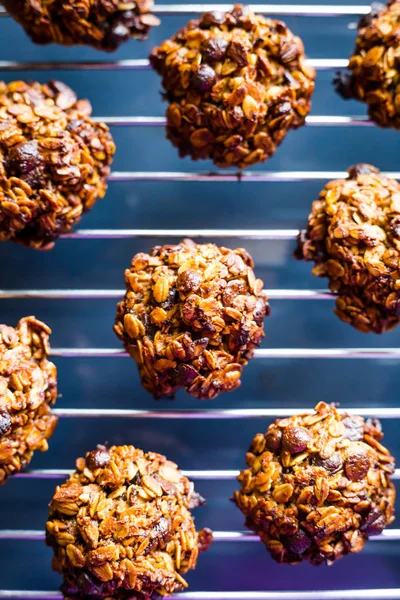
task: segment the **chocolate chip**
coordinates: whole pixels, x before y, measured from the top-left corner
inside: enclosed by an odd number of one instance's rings
[[[11,427],[11,419],[10,415],[6,409],[0,409],[0,435],[3,435],[7,433]]]
[[[12,147],[9,153],[7,164],[11,174],[21,179],[27,183],[33,188],[38,188],[42,183],[42,176],[45,169],[46,163],[38,148],[38,143],[35,139]]]
[[[192,269],[187,269],[189,270],[184,271],[178,275],[177,284],[177,290],[183,293],[196,292],[202,284],[203,279],[201,273]]]
[[[203,14],[200,23],[200,27],[204,29],[208,29],[212,26],[222,24],[225,20],[225,14],[220,11],[211,11]]]
[[[250,10],[248,6],[238,4],[234,6],[234,7],[231,11],[232,16],[239,20],[243,19],[243,18],[247,19],[250,13]]]
[[[299,426],[289,426],[284,429],[282,441],[284,450],[286,450],[292,454],[302,452],[307,449],[309,441],[311,440],[311,435],[307,429],[303,427]]]
[[[342,423],[345,427],[344,439],[347,439],[351,441],[359,441],[363,439],[364,433],[364,422],[363,418],[355,416],[348,416],[342,419]]]
[[[228,46],[228,42],[224,38],[220,37],[211,37],[203,42],[201,46],[201,50],[204,61],[212,63],[220,61],[225,57],[227,50]]]
[[[390,228],[392,232],[396,238],[400,238],[400,216],[397,216],[393,218],[390,223]]]
[[[86,464],[89,469],[93,471],[97,470],[97,469],[106,467],[110,462],[110,455],[106,448],[99,448],[91,452],[87,455],[86,460]]]
[[[353,481],[359,481],[364,478],[367,474],[370,467],[370,461],[367,455],[363,452],[358,452],[348,457],[345,463],[345,471],[347,478]]]
[[[199,506],[203,506],[206,504],[206,500],[199,493],[195,492],[193,492],[188,508],[191,510],[193,510],[199,507]]]
[[[205,528],[199,531],[198,540],[198,548],[200,553],[207,551],[211,544],[213,539],[213,534],[211,530],[207,528]]]
[[[360,527],[360,531],[364,533],[369,536],[379,535],[382,532],[386,525],[386,520],[384,515],[375,505],[370,511]]]
[[[329,458],[322,458],[319,454],[314,457],[312,462],[314,466],[320,467],[325,469],[332,474],[338,472],[342,468],[343,464],[342,460],[339,454],[335,453]]]
[[[290,114],[292,111],[292,106],[290,102],[286,101],[274,105],[271,109],[270,114],[271,112],[271,117],[276,118],[284,116]]]
[[[372,2],[371,7],[371,9],[369,13],[361,17],[358,23],[358,29],[361,29],[370,25],[373,20],[374,19],[378,16],[381,11],[385,8],[385,4],[378,2]]]
[[[201,92],[205,92],[210,90],[213,86],[215,82],[216,78],[216,74],[213,68],[206,64],[200,64],[196,71],[192,71],[190,79],[192,85],[197,91]]]
[[[285,535],[281,537],[281,541],[286,549],[296,554],[303,554],[311,545],[311,540],[307,534],[303,530],[299,529],[295,534],[291,535]]]
[[[180,386],[187,386],[200,374],[195,368],[190,365],[186,364],[179,364],[177,368],[177,374],[178,372],[177,381]]]
[[[332,82],[336,92],[344,99],[350,99],[354,97],[353,90],[353,80],[351,75],[343,71],[339,71],[341,72],[337,72]]]
[[[158,522],[154,525],[151,531],[151,537],[160,539],[164,541],[166,540],[168,535],[169,529],[169,520],[164,517],[161,517]]]
[[[241,43],[236,41],[232,41],[229,46],[228,52],[228,56],[234,60],[240,67],[244,67],[248,64],[248,60],[246,47]]]
[[[260,297],[258,298],[257,298],[255,307],[254,312],[254,319],[257,325],[261,326],[265,316],[268,316],[270,312],[270,307],[269,303],[266,302],[264,298]]]
[[[110,50],[116,50],[120,44],[129,40],[131,36],[131,31],[127,26],[122,23],[117,23],[110,28],[104,38],[104,41]]]
[[[380,173],[379,169],[376,168],[368,164],[363,163],[359,163],[350,167],[348,170],[349,178],[351,179],[355,179],[360,175],[368,175],[374,173]]]
[[[167,311],[171,310],[175,304],[176,300],[177,291],[176,288],[170,288],[167,300],[164,302],[160,303],[160,307]]]
[[[282,442],[282,430],[277,428],[273,428],[272,430],[267,433],[265,437],[266,443],[266,447],[272,452],[276,452],[281,448]]]

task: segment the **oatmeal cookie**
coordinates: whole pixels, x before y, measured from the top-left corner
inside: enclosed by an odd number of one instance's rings
[[[359,164],[349,169],[347,179],[333,181],[327,184],[313,204],[306,231],[301,233],[295,254],[297,258],[315,262],[313,274],[320,277],[328,277],[330,290],[338,295],[335,312],[340,318],[362,332],[382,333],[397,326],[400,316],[400,281],[398,267],[400,256],[400,183],[385,176],[372,165]]]
[[[118,304],[114,330],[133,359],[137,362],[143,386],[157,398],[172,397],[178,389],[183,387],[188,393],[200,399],[212,399],[222,392],[233,390],[239,386],[243,367],[251,358],[263,335],[263,323],[268,307],[261,280],[255,278],[251,256],[243,249],[232,250],[212,244],[197,244],[189,239],[178,244],[154,247],[150,254],[140,253],[133,257],[130,268],[125,271],[125,278],[127,291],[124,300]]]
[[[16,328],[0,324],[0,485],[5,483],[10,475],[18,472],[30,463],[35,450],[44,451],[48,449],[47,441],[53,433],[58,420],[51,412],[50,406],[55,403],[57,394],[57,374],[55,365],[48,361],[50,328],[32,316],[21,319]]]
[[[104,196],[107,188],[106,178],[109,173],[115,146],[106,125],[93,122],[90,117],[92,110],[88,100],[78,100],[74,91],[60,81],[51,81],[47,84],[14,81],[10,83],[0,82],[0,241],[11,240],[36,249],[51,249],[59,235],[67,232],[80,220],[82,213],[90,210],[98,198]]]
[[[337,91],[345,98],[354,98],[367,104],[370,118],[380,126],[400,129],[400,72],[398,66],[399,54],[398,31],[400,16],[400,1],[391,1],[387,5],[376,3],[372,5],[371,13],[362,18],[359,25],[358,35],[354,52],[349,61],[348,68],[351,73],[339,73],[335,81]]]
[[[228,13],[215,12],[204,13],[199,20],[192,21],[175,35],[153,51],[150,57],[151,64],[161,76],[169,105],[167,111],[167,136],[179,150],[181,156],[189,155],[194,159],[212,159],[217,166],[243,168],[262,162],[271,157],[290,129],[302,126],[310,110],[315,76],[314,70],[305,63],[303,43],[282,22],[255,15],[247,6],[237,5]]]
[[[152,452],[146,453],[132,446],[99,447],[76,461],[76,471],[65,484],[58,486],[50,504],[50,513],[46,528],[46,542],[54,551],[53,568],[64,576],[63,592],[66,597],[97,598],[137,598],[141,600],[170,595],[187,587],[183,574],[196,567],[199,552],[205,551],[211,543],[212,535],[210,530],[196,530],[191,511],[205,501],[195,492],[193,483],[183,476],[178,467],[163,456]]]
[[[273,558],[280,563],[296,563],[307,561],[315,565],[323,563],[332,564],[346,554],[360,552],[369,536],[380,534],[394,520],[395,488],[389,477],[394,471],[394,459],[381,443],[383,436],[379,422],[338,412],[335,408],[320,402],[315,408],[315,412],[278,420],[265,433],[256,435],[246,456],[247,469],[238,476],[242,488],[234,493],[234,501],[246,517],[246,525],[258,534]]]
[[[159,19],[151,13],[154,4],[154,0],[137,0],[123,2],[119,0],[2,0],[3,4],[11,15],[21,24],[34,42],[40,44],[56,43],[68,46],[77,45],[88,45],[100,50],[113,51],[117,49],[119,45],[133,37],[142,40],[147,38],[150,28],[160,24]]]

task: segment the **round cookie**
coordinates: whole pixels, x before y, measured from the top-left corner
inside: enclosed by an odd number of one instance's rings
[[[151,13],[154,5],[154,0],[136,0],[128,2],[122,2],[118,0],[84,1],[79,3],[75,0],[58,0],[54,1],[44,0],[4,0],[3,4],[11,15],[21,24],[34,42],[40,44],[56,43],[68,46],[77,45],[88,45],[100,50],[113,51],[117,49],[121,43],[125,42],[131,38],[146,39],[152,26],[157,26],[161,21]]]
[[[263,282],[254,276],[252,259],[244,249],[232,250],[212,244],[197,244],[189,239],[178,244],[154,247],[150,254],[140,253],[133,257],[130,268],[125,271],[126,293],[124,300],[118,304],[114,330],[133,359],[137,362],[143,386],[157,398],[172,397],[180,387],[199,399],[212,399],[222,392],[233,390],[239,386],[243,367],[251,358],[263,335],[263,321],[267,311],[266,297],[263,291]]]
[[[58,420],[51,412],[51,405],[55,403],[57,395],[57,373],[55,365],[48,360],[50,328],[33,317],[27,317],[20,320],[16,328],[0,324],[0,485],[5,483],[10,475],[17,473],[29,464],[35,450],[46,451],[48,447],[47,441],[53,433]]]
[[[369,117],[380,126],[400,129],[400,74],[398,66],[398,26],[400,15],[400,1],[389,1],[387,5],[379,3],[373,3],[370,14],[365,16],[360,20],[355,50],[350,58],[348,66],[350,73],[340,72],[335,80],[335,85],[339,94],[346,99],[352,98],[365,102],[368,106]]]
[[[400,183],[387,177],[371,165],[359,164],[349,169],[347,179],[330,181],[321,192],[318,200],[313,203],[306,230],[300,234],[295,257],[316,263],[312,274],[321,277],[328,277],[330,290],[338,295],[335,313],[343,320],[362,332],[382,333],[395,327],[399,323],[400,314],[398,264],[400,257]]]
[[[179,150],[181,156],[190,156],[194,159],[212,159],[217,166],[244,168],[262,162],[271,157],[290,129],[303,125],[310,110],[315,76],[314,70],[306,65],[302,41],[289,30],[284,23],[255,15],[247,6],[237,5],[228,13],[215,12],[204,13],[199,20],[192,21],[169,40],[154,49],[150,57],[151,64],[161,76],[169,105],[167,111],[167,136]]]
[[[106,179],[109,173],[115,146],[106,125],[93,122],[90,117],[92,109],[88,100],[78,100],[74,91],[60,81],[51,81],[47,84],[14,81],[10,83],[0,82],[0,241],[10,240],[38,249],[51,249],[59,236],[67,232],[80,220],[82,213],[89,211],[98,199],[104,196],[107,188]]]
[[[377,535],[394,520],[395,488],[389,477],[394,471],[394,459],[381,443],[383,436],[379,422],[338,412],[335,408],[320,402],[315,408],[315,412],[278,420],[265,433],[256,435],[246,456],[247,469],[240,473],[241,489],[235,492],[234,501],[246,517],[246,525],[260,536],[267,549],[277,562],[294,564],[303,561],[318,565],[322,563],[332,564],[346,554],[360,552],[369,536]]]
[[[64,576],[63,592],[66,597],[93,598],[137,598],[141,600],[170,595],[188,586],[182,575],[196,567],[199,551],[207,550],[213,536],[209,530],[197,531],[190,511],[205,502],[194,490],[194,486],[174,464],[161,455],[152,452],[146,453],[132,446],[106,447],[100,446],[76,462],[77,469],[67,482],[57,488],[50,504],[50,513],[46,528],[46,542],[54,551],[53,568]]]

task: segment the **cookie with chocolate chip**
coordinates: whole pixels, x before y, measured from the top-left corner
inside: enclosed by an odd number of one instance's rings
[[[48,440],[54,432],[57,422],[56,416],[52,414],[51,407],[56,402],[57,390],[57,374],[55,365],[47,359],[49,352],[49,336],[51,329],[32,316],[21,319],[15,328],[0,323],[0,485],[4,484],[10,475],[17,473],[29,464],[35,451],[46,451],[48,447]]]
[[[212,244],[197,244],[189,239],[178,244],[154,247],[150,254],[140,253],[133,257],[130,268],[125,271],[126,296],[118,305],[114,330],[138,366],[143,386],[157,398],[172,397],[180,387],[199,399],[212,399],[222,392],[234,390],[239,386],[242,369],[252,357],[264,334],[263,322],[268,310],[267,299],[263,291],[263,282],[254,275],[252,257],[243,249],[232,250]]]
[[[400,319],[400,281],[398,275],[398,268],[400,257],[400,184],[395,180],[384,175],[375,167],[365,164],[359,164],[348,169],[348,178],[330,181],[320,193],[319,198],[313,203],[306,230],[300,233],[295,258],[314,262],[313,274],[319,277],[328,277],[330,290],[337,295],[335,312],[340,319],[362,332],[382,333],[397,326]]]
[[[76,461],[76,469],[67,482],[57,487],[50,504],[50,513],[46,528],[46,542],[54,551],[53,567],[65,578],[62,588],[65,597],[70,598],[100,600],[104,598],[147,600],[169,596],[189,586],[182,575],[196,567],[199,552],[207,550],[212,540],[212,533],[209,529],[196,530],[191,510],[204,503],[204,499],[194,492],[194,484],[181,474],[176,464],[157,453],[143,451],[132,446],[99,447]]]
[[[3,0],[3,4],[8,11],[24,28],[33,41],[39,44],[58,43],[66,46],[79,45],[88,45],[100,50],[114,51],[123,43],[134,37],[141,40],[146,39],[151,28],[160,24],[159,20],[152,12],[154,0],[137,0],[125,2],[118,0],[101,0],[94,2],[90,0],[59,0],[55,1],[43,0]]]
[[[92,107],[87,100],[79,100],[73,90],[61,82],[53,80],[46,84],[15,81],[10,83],[0,82],[0,241],[13,241],[37,249],[51,249],[59,236],[67,232],[80,221],[82,214],[89,211],[100,197],[104,197],[107,187],[106,181],[115,150],[115,146],[107,125],[91,120]]]
[[[311,99],[314,89],[315,72],[305,61],[303,43],[282,22],[255,15],[247,6],[237,5],[227,13],[215,11],[203,14],[200,19],[192,21],[175,35],[153,50],[150,56],[151,65],[161,76],[169,105],[167,111],[167,136],[178,149],[181,156],[190,156],[194,159],[212,159],[217,166],[244,168],[264,161],[271,157],[290,129],[302,126],[311,107]]]
[[[348,63],[348,72],[339,73],[334,82],[338,93],[346,99],[354,98],[367,104],[370,118],[381,127],[400,129],[400,72],[398,66],[398,27],[400,16],[400,1],[389,0],[387,5],[377,2],[372,4],[371,12],[360,19],[355,49]]]
[[[394,521],[395,489],[391,479],[394,469],[394,459],[381,443],[383,436],[379,422],[341,413],[333,406],[320,402],[313,412],[275,421],[264,434],[260,433],[255,436],[246,456],[247,468],[239,474],[240,489],[234,492],[234,501],[246,517],[246,525],[258,535],[276,562],[293,564],[306,561],[316,565],[333,563],[347,554],[360,552],[370,536],[378,535]]]

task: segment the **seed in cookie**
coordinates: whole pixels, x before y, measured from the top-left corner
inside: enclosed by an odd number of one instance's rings
[[[159,25],[161,21],[151,12],[154,5],[154,0],[136,0],[128,2],[122,2],[118,0],[109,0],[76,2],[76,0],[58,0],[54,2],[46,0],[3,0],[3,4],[9,12],[24,28],[33,41],[39,44],[58,43],[66,46],[79,45],[88,45],[100,50],[114,51],[123,43],[132,38],[143,40],[147,38],[151,27]]]
[[[143,600],[171,595],[189,586],[182,576],[196,566],[199,552],[207,550],[213,538],[209,529],[196,530],[191,510],[204,503],[204,499],[194,492],[194,484],[181,474],[176,464],[153,452],[146,453],[132,446],[106,447],[101,446],[76,461],[76,470],[66,483],[57,487],[50,504],[50,513],[46,528],[46,542],[54,551],[53,566],[64,578],[62,589],[65,597],[92,598],[139,598]]]
[[[0,242],[9,240],[38,249],[51,249],[59,236],[67,232],[80,221],[81,215],[91,209],[97,200],[105,195],[107,186],[106,182],[115,148],[111,135],[106,125],[93,122],[90,116],[92,111],[90,103],[86,100],[79,100],[73,90],[59,81],[51,81],[47,84],[14,81],[10,83],[0,82]]]
[[[293,564],[306,561],[316,565],[324,563],[331,564],[349,553],[361,552],[369,536],[380,534],[394,520],[395,488],[390,478],[394,471],[394,459],[381,443],[383,437],[379,422],[365,421],[360,417],[351,417],[324,403],[319,403],[315,408],[315,412],[278,420],[265,433],[256,435],[246,456],[248,468],[239,474],[240,490],[235,491],[234,501],[246,517],[246,525],[258,535],[276,562]],[[354,431],[352,419],[357,419],[357,429],[362,428],[362,435],[353,441],[347,430]],[[299,432],[295,439],[301,439],[300,445],[285,444],[285,440],[292,440],[294,431]],[[270,441],[280,439],[284,442],[279,445]]]
[[[379,3],[373,3],[370,14],[363,16],[359,24],[358,35],[354,52],[349,61],[348,68],[349,72],[340,72],[334,81],[335,86],[339,94],[346,99],[353,98],[367,103],[370,118],[380,126],[400,129],[400,75],[397,63],[398,47],[398,25],[400,14],[400,1],[391,1],[386,5]]]
[[[335,312],[341,320],[364,332],[382,333],[397,326],[400,316],[400,300],[398,272],[398,265],[400,258],[400,183],[385,176],[372,165],[360,164],[350,168],[348,178],[332,181],[322,190],[318,200],[313,203],[306,231],[300,234],[295,257],[314,262],[313,275],[328,278],[330,290],[338,295]]]
[[[247,7],[237,4],[230,12],[222,13],[217,11],[205,13],[200,19],[192,21],[175,35],[153,50],[150,56],[151,64],[161,76],[169,105],[167,111],[167,136],[179,150],[181,156],[190,156],[194,159],[212,159],[217,166],[245,168],[264,161],[271,157],[290,129],[302,126],[310,110],[315,78],[314,70],[306,65],[302,41],[289,30],[284,23],[256,15]]]
[[[49,327],[32,316],[21,319],[16,328],[0,324],[0,485],[4,484],[10,475],[17,473],[29,464],[35,450],[44,451],[48,449],[47,441],[53,433],[58,419],[52,414],[50,406],[55,403],[57,394],[57,374],[55,365],[46,359],[49,353]]]
[[[133,359],[137,362],[143,386],[157,398],[172,397],[180,387],[199,399],[212,399],[222,392],[234,390],[239,386],[243,367],[251,358],[263,335],[263,323],[268,307],[261,280],[254,277],[252,257],[243,249],[232,250],[212,244],[197,244],[189,239],[178,244],[154,247],[150,254],[140,253],[133,257],[130,268],[125,271],[126,296],[118,305],[114,330]]]

